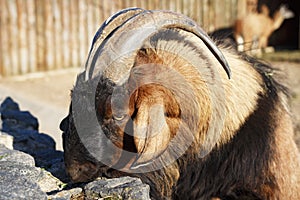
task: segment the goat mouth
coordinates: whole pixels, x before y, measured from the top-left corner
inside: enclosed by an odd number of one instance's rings
[[[98,178],[99,177],[104,177],[109,178],[109,173],[108,173],[110,168],[105,166],[106,167],[101,167],[96,171],[95,172],[87,171],[79,172],[75,174],[74,173],[72,174],[69,173],[69,177],[71,178],[71,182],[74,183],[86,183],[94,180]]]
[[[104,169],[106,170],[102,172],[104,173],[101,173],[100,177],[111,178],[116,178],[128,175],[126,172],[121,171],[111,168],[107,168],[109,169]]]

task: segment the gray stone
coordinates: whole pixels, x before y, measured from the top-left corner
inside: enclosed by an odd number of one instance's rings
[[[17,135],[16,132],[12,133],[11,133],[14,137],[14,149],[16,149],[27,153],[33,156],[38,155],[40,152],[45,151],[55,151],[55,141],[49,136],[45,134],[41,134],[36,131],[32,130],[24,130],[21,132],[20,130]]]
[[[33,117],[28,111],[10,110],[6,110],[2,109],[2,120],[5,121],[6,125],[1,128],[5,131],[10,131],[18,129],[21,129],[38,130],[38,122],[37,118]]]
[[[34,200],[38,199],[40,200],[47,199],[47,195],[43,192],[35,182],[28,179],[22,176],[19,176],[17,180],[13,178],[17,178],[16,177],[10,176],[10,173],[1,171],[0,173],[1,179],[2,184],[0,184],[0,194],[1,200],[15,200],[13,199],[19,200],[24,199],[28,200],[32,199]]]
[[[83,190],[82,188],[76,187],[77,188],[72,188],[67,190],[63,190],[59,191],[56,193],[48,196],[48,199],[55,200],[68,200],[72,199],[77,200],[82,199],[82,200],[84,199],[84,195]]]
[[[20,111],[18,104],[14,102],[11,98],[7,98],[0,106],[0,131],[2,131],[0,145],[0,200],[39,199],[63,200],[104,199],[120,199],[137,200],[141,199],[145,200],[150,199],[149,194],[149,186],[142,183],[140,179],[131,177],[125,177],[109,179],[101,178],[87,184],[66,184],[69,180],[66,174],[63,158],[63,152],[55,150],[55,142],[49,135],[43,134],[38,132],[38,120],[28,112]]]
[[[56,145],[54,139],[47,134],[39,133],[37,129],[38,125],[38,120],[28,112],[20,111],[17,103],[10,98],[6,98],[0,107],[2,123],[2,131],[6,131],[6,133],[13,137],[13,148],[20,151],[27,153],[34,157],[35,162],[36,166],[44,168],[48,170],[55,176],[67,181],[68,179],[64,170],[63,156],[63,152],[59,151],[56,151],[55,146]]]
[[[13,149],[13,137],[10,135],[6,133],[0,131],[0,145],[1,144],[5,146],[10,149]],[[1,124],[0,126],[3,126],[2,125],[2,123],[0,118],[0,124]],[[1,127],[0,128],[1,131]]]
[[[107,179],[103,178],[89,183],[84,187],[86,199],[91,200],[93,199],[106,198],[116,199],[139,200],[139,199],[144,200],[150,199],[149,193],[150,189],[148,185],[142,183],[142,182],[139,178],[127,177],[121,177],[119,178]]]
[[[47,167],[52,171],[62,176],[66,177],[63,165],[63,153],[55,150],[55,142],[49,135],[43,134],[38,132],[38,120],[28,112],[20,111],[18,104],[14,102],[11,98],[7,98],[0,106],[1,118],[1,133],[6,137],[13,138],[13,148],[18,150],[9,149],[3,145],[9,146],[7,140],[1,140],[4,144],[0,144],[0,193],[0,199],[47,199],[47,193],[49,193],[62,190],[62,186],[64,183],[47,171]]]
[[[20,111],[18,104],[8,97],[4,101],[1,105],[0,108],[2,123],[1,125],[2,129],[1,131],[13,136],[13,148],[24,152],[28,153],[33,156],[38,153],[45,150],[49,151],[51,150],[55,151],[55,142],[51,136],[44,134],[38,132],[38,120],[32,115],[27,111]]]
[[[63,184],[60,180],[55,177],[49,172],[43,169],[42,170],[42,176],[36,181],[39,186],[40,186],[41,190],[47,193],[52,193],[50,192],[61,190],[61,187]]]
[[[44,193],[35,181],[41,177],[41,171],[35,167],[17,164],[15,162],[3,161],[0,164],[0,175],[1,179],[0,184],[0,196],[2,200],[25,199],[47,199],[47,196],[45,192]]]
[[[50,193],[54,191],[58,191],[62,190],[64,183],[54,176],[49,172],[43,169],[34,166],[34,159],[29,155],[19,151],[7,149],[4,145],[0,145],[0,184],[0,199],[2,200],[2,195],[4,199],[43,199],[42,196],[46,196],[46,193]],[[67,190],[64,194],[69,194],[70,198],[72,196]],[[36,196],[41,198],[33,198]]]
[[[5,145],[0,145],[0,162],[2,162],[7,161],[24,165],[33,166],[35,165],[35,162],[33,157],[27,154],[20,151],[14,150],[9,149],[4,146]]]
[[[0,172],[9,172],[11,176],[15,177],[15,179],[13,180],[18,180],[18,177],[21,176],[28,179],[32,181],[36,181],[43,177],[42,172],[40,168],[32,167],[34,166],[23,165],[15,162],[7,161],[0,161]]]

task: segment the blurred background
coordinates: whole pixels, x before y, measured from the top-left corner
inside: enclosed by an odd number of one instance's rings
[[[68,113],[69,97],[69,92],[76,78],[76,74],[81,70],[87,56],[91,42],[95,33],[105,19],[119,10],[128,7],[140,7],[146,9],[157,9],[170,10],[182,13],[192,18],[209,33],[221,33],[222,37],[233,37],[233,26],[236,20],[254,9],[254,12],[260,12],[261,5],[266,4],[270,11],[269,15],[271,19],[281,4],[286,4],[296,15],[292,18],[284,21],[280,28],[273,33],[269,40],[269,45],[283,52],[278,54],[276,52],[266,58],[276,66],[285,70],[293,88],[293,100],[291,104],[296,113],[300,110],[299,97],[300,92],[297,88],[300,82],[300,52],[300,26],[300,0],[163,0],[41,0],[0,0],[0,103],[9,95],[20,105],[22,110],[28,110],[40,120],[40,131],[51,135],[57,142],[57,148],[62,150],[61,141],[61,133],[58,128],[60,120]],[[299,129],[298,121],[300,120],[299,114],[295,114],[295,130]]]

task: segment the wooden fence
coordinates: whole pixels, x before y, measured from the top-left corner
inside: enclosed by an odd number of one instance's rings
[[[113,13],[121,9],[128,7],[139,7],[147,9],[160,9],[171,10],[185,14],[197,21],[205,30],[211,31],[217,28],[229,26],[234,22],[238,13],[238,4],[246,1],[234,0],[0,0],[0,76],[7,76],[69,67],[80,66],[84,63],[94,34],[103,21]]]

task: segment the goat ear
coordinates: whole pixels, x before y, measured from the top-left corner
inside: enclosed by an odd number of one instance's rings
[[[138,116],[134,123],[134,140],[137,150],[138,155],[136,159],[132,165],[131,164],[131,169],[136,169],[143,166],[150,164],[153,160],[159,156],[165,151],[168,146],[171,136],[168,124],[167,125],[166,119],[164,113],[164,109],[163,105],[155,104],[155,105],[148,107],[149,111],[147,112],[141,112],[144,116]]]

